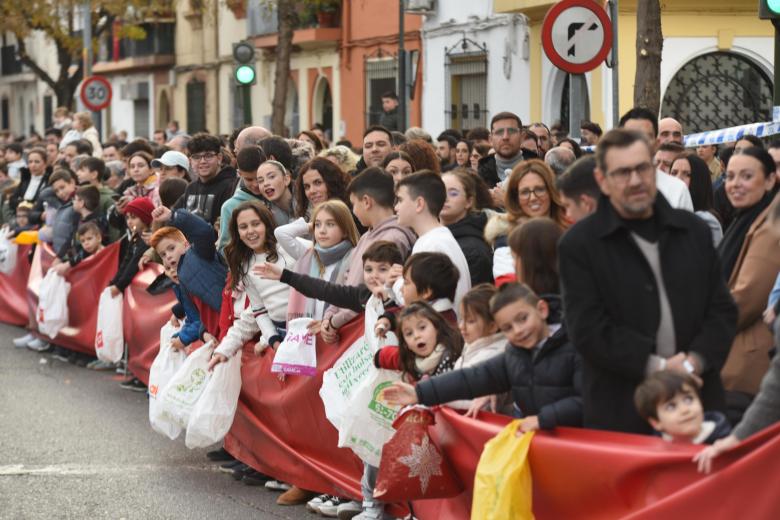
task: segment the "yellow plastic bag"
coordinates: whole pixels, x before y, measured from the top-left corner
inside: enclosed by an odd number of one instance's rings
[[[31,231],[24,231],[19,233],[15,239],[15,242],[20,245],[30,245],[39,243],[38,231],[33,230]]]
[[[476,470],[471,516],[471,520],[530,520],[534,518],[532,510],[532,479],[530,466],[527,457],[529,448],[534,432],[525,433],[521,438],[516,436],[521,420],[514,420],[485,445]]]

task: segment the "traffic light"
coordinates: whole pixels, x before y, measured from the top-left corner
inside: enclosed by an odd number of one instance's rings
[[[244,86],[253,85],[256,83],[255,54],[255,49],[253,43],[246,41],[242,41],[233,44],[234,70],[234,78],[237,84]]]
[[[780,19],[780,0],[759,0],[759,19]]]

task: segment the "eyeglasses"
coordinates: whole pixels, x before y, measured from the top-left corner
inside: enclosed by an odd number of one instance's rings
[[[652,173],[654,173],[654,166],[649,162],[645,162],[632,167],[625,167],[616,169],[608,173],[608,176],[621,182],[627,182],[630,178],[633,172],[636,172],[641,178],[647,178]]]
[[[546,187],[537,187],[533,189],[524,189],[518,192],[520,199],[525,200],[530,200],[532,194],[537,198],[541,198],[546,195],[547,195],[548,191]]]
[[[190,156],[190,161],[197,162],[203,160],[209,161],[212,160],[218,156],[218,154],[213,152],[203,152],[205,153],[194,154]]]
[[[493,134],[499,136],[509,135],[510,136],[518,134],[520,131],[520,129],[515,127],[508,127],[506,128],[502,128],[496,129],[492,131]]]

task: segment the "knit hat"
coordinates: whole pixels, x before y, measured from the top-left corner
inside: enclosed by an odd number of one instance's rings
[[[155,207],[152,201],[146,197],[138,197],[128,203],[124,210],[124,214],[132,214],[139,218],[148,226],[153,222],[152,213]]]

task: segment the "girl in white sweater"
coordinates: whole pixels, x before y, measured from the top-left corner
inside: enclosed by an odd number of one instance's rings
[[[284,338],[289,287],[281,282],[261,278],[252,272],[252,266],[269,262],[284,268],[291,268],[295,261],[277,243],[273,233],[275,222],[270,211],[260,201],[245,201],[238,205],[232,214],[229,225],[230,241],[225,248],[225,256],[230,273],[232,289],[242,284],[250,301],[249,307],[238,316],[215,351],[210,366],[223,362],[240,350],[243,345],[259,332],[261,337],[256,347],[261,350],[269,346],[276,347]]]

